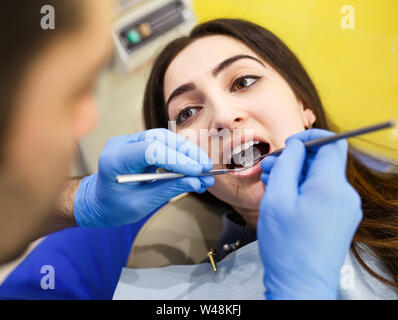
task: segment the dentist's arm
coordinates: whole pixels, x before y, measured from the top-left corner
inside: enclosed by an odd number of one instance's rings
[[[212,164],[206,153],[195,144],[183,137],[165,129],[154,129],[134,134],[111,138],[108,142],[99,159],[98,173],[82,178],[71,179],[67,181],[55,207],[55,214],[50,217],[33,240],[53,232],[77,225],[84,227],[100,227],[121,225],[136,222],[174,197],[185,192],[196,192],[201,193],[214,184],[214,178],[210,176],[200,178],[195,175],[212,169]],[[191,177],[155,182],[150,184],[117,184],[115,179],[117,175],[138,173],[154,171],[156,167],[162,168],[176,172],[191,175]]]
[[[112,138],[108,142],[99,160],[98,173],[87,177],[82,180],[74,197],[74,216],[78,225],[82,227],[100,227],[124,225],[138,221],[158,208],[174,197],[187,192],[194,192],[203,193],[206,189],[214,184],[213,176],[194,177],[200,173],[211,170],[212,164],[206,153],[197,145],[183,137],[165,129],[154,129],[135,134]],[[140,183],[118,184],[114,178],[118,175],[148,172],[153,172],[157,167],[183,174],[189,175],[189,177],[169,180],[158,181],[147,184]]]
[[[258,236],[261,256],[265,270],[264,283],[266,290],[266,299],[337,299],[340,273],[355,232],[362,218],[361,201],[359,196],[346,179],[347,142],[343,140],[323,146],[309,153],[305,148],[303,142],[333,134],[324,130],[314,129],[296,134],[287,140],[285,149],[279,158],[270,157],[263,160],[261,166],[264,172],[260,178],[266,184],[265,193],[260,206],[260,215],[258,223]]]

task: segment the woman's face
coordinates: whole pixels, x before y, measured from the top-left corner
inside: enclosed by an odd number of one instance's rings
[[[176,121],[176,132],[192,140],[203,148],[216,163],[230,158],[231,149],[251,140],[262,143],[260,150],[264,153],[270,152],[284,146],[286,139],[293,134],[303,130],[315,121],[315,116],[309,109],[305,110],[285,80],[268,64],[247,46],[231,37],[216,35],[198,39],[180,52],[167,69],[164,81],[164,98],[168,103],[168,112],[170,119]],[[216,184],[208,190],[218,198],[230,204],[245,218],[253,218],[246,215],[256,215],[265,187],[260,179],[261,169],[258,163],[252,167],[239,173],[215,176]],[[211,132],[208,139],[203,139],[204,128]],[[229,136],[215,133],[231,132]],[[218,157],[215,151],[219,152]]]

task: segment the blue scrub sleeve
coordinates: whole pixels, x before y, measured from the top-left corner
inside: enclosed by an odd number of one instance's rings
[[[45,238],[7,278],[0,288],[0,299],[42,299],[51,300],[74,299],[112,299],[122,268],[126,265],[132,244],[142,225],[148,220],[151,214],[138,222],[130,225],[118,227],[86,229],[77,227],[68,229],[52,234]],[[41,269],[47,265],[52,266],[54,271],[54,289],[43,289],[41,284],[44,276],[48,275],[48,268]]]

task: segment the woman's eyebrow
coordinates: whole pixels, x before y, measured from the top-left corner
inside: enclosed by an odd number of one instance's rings
[[[226,68],[236,61],[242,59],[251,59],[258,62],[259,63],[264,67],[265,67],[264,63],[258,59],[252,56],[248,55],[237,55],[227,59],[222,62],[216,67],[213,69],[212,74],[215,77]]]
[[[243,59],[251,59],[257,62],[263,66],[264,67],[265,67],[264,63],[258,59],[252,56],[248,55],[235,55],[237,56],[230,57],[223,61],[213,69],[212,74],[215,77],[226,68],[236,61]],[[183,85],[174,90],[169,97],[166,104],[167,108],[172,99],[186,92],[191,91],[196,89],[196,85],[194,83],[190,82]]]
[[[171,100],[177,96],[189,91],[195,90],[196,89],[196,85],[194,83],[190,82],[183,85],[174,90],[167,100],[166,106],[167,108]]]

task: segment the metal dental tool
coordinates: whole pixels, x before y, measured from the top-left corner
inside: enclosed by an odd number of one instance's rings
[[[305,142],[304,144],[306,148],[318,147],[342,139],[348,139],[360,135],[380,130],[394,127],[396,124],[394,120],[389,121],[374,125],[365,127],[347,132]],[[184,177],[188,175],[171,172],[162,172],[158,173],[148,173],[124,175],[115,176],[118,183],[141,182],[146,182],[158,180],[171,179]],[[247,169],[251,166],[246,167],[241,167],[233,169],[217,169],[202,173],[196,176],[218,175],[230,172],[239,172]],[[281,154],[284,148],[280,148],[269,154],[265,154],[258,157],[252,161],[253,165],[264,158],[270,156],[277,156]]]

